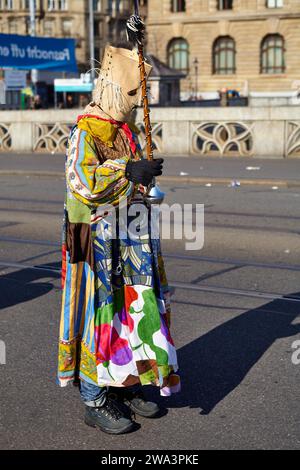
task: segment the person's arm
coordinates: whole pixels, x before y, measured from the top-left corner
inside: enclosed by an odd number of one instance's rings
[[[88,205],[97,207],[107,204],[118,205],[120,201],[126,197],[131,196],[134,188],[134,183],[128,180],[125,175],[126,167],[129,157],[125,156],[122,158],[114,160],[108,159],[101,164],[99,160],[96,147],[92,136],[85,131],[77,128],[71,136],[69,142],[66,166],[66,175],[67,183],[74,196],[82,202]]]

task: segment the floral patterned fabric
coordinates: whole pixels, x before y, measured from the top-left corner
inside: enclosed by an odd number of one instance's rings
[[[122,198],[136,194],[139,189],[125,178],[126,163],[131,158],[140,158],[140,152],[134,132],[128,139],[128,129],[116,128],[115,134],[109,129],[104,129],[101,135],[115,136],[115,144],[119,141],[118,134],[130,143],[128,154],[118,154],[118,146],[113,147],[117,157],[113,160],[106,159],[104,154],[99,155],[99,148],[94,141],[95,136],[76,125],[71,132],[67,153],[66,166],[67,191],[63,237],[63,291],[59,349],[58,379],[61,386],[79,378],[95,385],[104,386],[108,385],[125,387],[139,383],[143,385],[151,384],[160,387],[161,395],[169,395],[180,390],[176,351],[170,332],[170,310],[169,293],[159,239],[152,239],[149,233],[116,238],[112,236],[113,214],[102,210],[107,202],[117,207]],[[136,154],[131,154],[132,140],[136,141]],[[103,121],[102,126],[112,125]],[[125,152],[123,144],[119,152]],[[128,224],[132,221],[128,216]]]

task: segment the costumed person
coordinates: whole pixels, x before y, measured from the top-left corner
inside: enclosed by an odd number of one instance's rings
[[[150,160],[143,158],[137,138],[138,129],[129,122],[132,112],[140,102],[141,92],[140,58],[136,50],[108,45],[105,49],[103,60],[93,95],[93,100],[78,118],[70,133],[66,158],[66,187],[65,218],[63,234],[63,288],[59,346],[58,382],[62,387],[71,381],[79,384],[80,394],[85,406],[85,423],[111,434],[120,434],[130,431],[134,425],[132,413],[151,418],[160,414],[157,403],[147,401],[142,391],[142,385],[153,385],[159,387],[161,395],[168,396],[180,389],[176,351],[170,332],[170,314],[169,291],[161,251],[159,237],[152,238],[150,232],[139,234],[124,233],[120,220],[121,205],[125,203],[126,211],[135,204],[142,204],[149,216],[151,210],[145,199],[147,188],[155,176],[162,174],[162,158]],[[143,63],[146,75],[150,73],[151,65]],[[133,218],[128,217],[127,223],[132,222]],[[114,237],[114,225],[118,230]],[[131,413],[128,417],[125,408]]]

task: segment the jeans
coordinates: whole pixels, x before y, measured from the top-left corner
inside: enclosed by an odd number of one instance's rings
[[[86,406],[96,407],[100,407],[101,406],[105,403],[106,399],[107,391],[107,387],[103,387],[97,386],[81,380],[80,383],[80,395]]]
[[[80,379],[80,395],[86,406],[96,407],[100,407],[105,403],[107,395],[108,387],[102,387],[91,384]],[[137,384],[132,386],[126,387],[126,389],[132,392],[136,392],[140,389],[140,385]],[[110,390],[114,389],[110,386]]]

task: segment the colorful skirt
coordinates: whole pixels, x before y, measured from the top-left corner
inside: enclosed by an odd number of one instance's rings
[[[170,310],[169,293],[159,240],[147,237],[112,239],[110,232],[110,220],[103,218],[91,224],[67,224],[64,271],[65,277],[63,288],[62,308],[60,330],[58,380],[61,386],[78,379],[100,386],[126,387],[137,384],[159,386],[161,395],[167,396],[180,390],[176,350],[170,332]],[[76,257],[76,253],[81,253],[80,259]],[[81,254],[88,253],[85,257]]]

